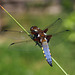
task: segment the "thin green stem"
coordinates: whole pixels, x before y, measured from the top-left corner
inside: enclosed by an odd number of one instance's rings
[[[23,31],[29,36],[30,35],[22,25],[10,14],[5,8],[0,5],[1,8],[12,18]],[[62,70],[65,75],[68,75],[64,69],[58,64],[56,60],[52,57],[52,59],[58,67]],[[41,47],[41,46],[38,42],[38,46]],[[30,37],[32,39],[33,39],[31,35]],[[35,43],[36,43],[36,42],[35,41]]]
[[[56,64],[62,71],[65,75],[68,75],[66,71],[60,66],[56,60],[52,57],[52,59]]]

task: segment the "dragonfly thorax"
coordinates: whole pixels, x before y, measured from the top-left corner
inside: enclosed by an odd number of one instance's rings
[[[46,41],[49,42],[49,41],[52,36],[53,35],[47,35],[46,33],[48,29],[42,30],[36,26],[32,26],[30,29],[32,35],[34,35],[33,40],[38,42],[42,44],[42,42]]]

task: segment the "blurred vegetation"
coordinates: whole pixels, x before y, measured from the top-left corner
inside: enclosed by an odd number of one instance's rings
[[[62,71],[58,68],[56,64],[53,61],[53,67],[50,67],[46,61],[44,57],[41,49],[37,46],[34,45],[36,44],[32,41],[24,43],[16,44],[12,46],[9,47],[10,43],[18,41],[20,41],[20,39],[12,39],[9,37],[22,38],[21,36],[22,36],[21,34],[17,33],[16,32],[12,34],[11,32],[2,32],[0,35],[0,75],[14,75],[12,74],[17,75],[47,75],[45,74],[50,75],[64,75]],[[74,68],[75,64],[75,11],[71,10],[73,9],[72,7],[72,3],[70,3],[70,0],[66,1],[62,0],[63,1],[62,4],[64,7],[66,11],[70,11],[70,13],[64,12],[65,13],[61,13],[57,15],[42,14],[36,15],[27,13],[23,14],[16,13],[12,14],[17,20],[18,21],[24,26],[27,31],[30,31],[30,27],[34,25],[39,27],[39,28],[43,29],[54,22],[56,19],[60,17],[63,20],[62,25],[64,27],[64,31],[65,29],[69,29],[71,31],[67,32],[60,33],[52,37],[50,41],[49,46],[51,50],[52,58],[53,56],[56,60],[66,71],[67,72],[71,75],[75,75],[75,66]],[[10,19],[6,13],[4,13],[4,15],[6,18],[5,22],[5,26],[2,27],[2,30],[8,29],[9,30],[19,30],[19,31],[21,30],[11,18]],[[23,34],[24,37],[25,35],[25,41],[26,39],[26,34]],[[59,30],[59,27],[58,28]]]
[[[74,1],[72,0],[61,0],[61,3],[65,11],[68,12],[68,13],[73,11],[73,9]]]

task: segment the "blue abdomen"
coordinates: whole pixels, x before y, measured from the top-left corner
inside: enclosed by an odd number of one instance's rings
[[[50,50],[47,42],[43,42],[42,45],[42,49],[45,57],[50,66],[52,66],[52,60]]]

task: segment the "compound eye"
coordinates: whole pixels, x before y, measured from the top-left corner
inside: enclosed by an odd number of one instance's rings
[[[31,32],[33,29],[33,27],[31,27],[30,30]]]

